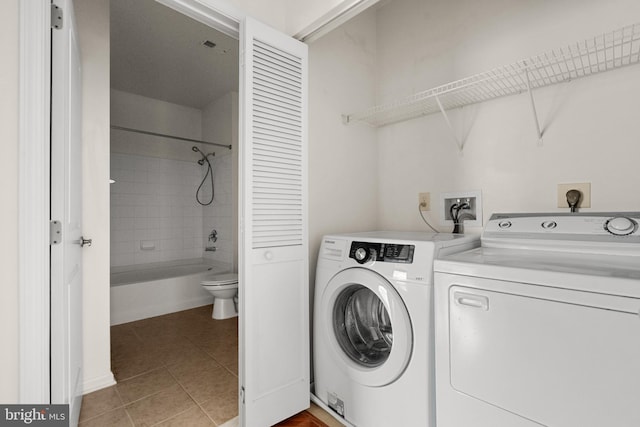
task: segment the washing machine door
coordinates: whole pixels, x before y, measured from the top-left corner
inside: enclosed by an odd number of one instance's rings
[[[337,368],[343,369],[350,379],[367,386],[383,386],[391,383],[401,376],[409,362],[411,356],[413,341],[412,327],[407,309],[399,294],[391,283],[382,276],[371,270],[364,268],[350,268],[341,271],[329,281],[322,296],[320,306],[324,334]]]

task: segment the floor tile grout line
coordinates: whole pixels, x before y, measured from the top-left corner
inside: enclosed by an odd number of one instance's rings
[[[84,419],[83,420],[79,422],[79,424],[83,424],[93,420],[97,418],[107,414],[110,412],[115,411],[119,409],[122,409],[126,411],[125,404],[121,406],[115,407],[100,413],[94,416]]]
[[[116,386],[117,384],[113,386],[112,386],[121,404],[115,407],[113,407],[98,414],[91,417],[85,419],[80,422],[84,423],[106,414],[112,411],[114,411],[118,409],[125,409],[126,404],[124,402]]]
[[[173,375],[170,371],[166,370],[173,379],[174,379],[175,383],[156,392],[131,402],[129,404],[125,404],[125,410],[127,414],[132,420],[134,426],[137,425],[133,421],[133,417],[128,413],[127,407],[143,400],[156,395],[175,385],[179,385],[180,387],[197,406],[194,398],[189,394]],[[183,411],[172,415],[152,425],[155,426],[171,419],[184,412],[191,409],[191,407]]]
[[[132,416],[126,408],[126,406],[124,409],[127,416],[131,424],[131,425],[135,427],[136,425],[135,421],[134,421]]]
[[[174,313],[162,316],[157,316],[157,319],[142,319],[149,321],[139,324],[127,325],[125,331],[130,331],[137,342],[144,344],[150,344],[157,339],[166,340],[168,345],[179,336],[183,338],[216,364],[216,369],[222,368],[222,371],[237,379],[238,375],[219,359],[204,348],[202,338],[206,336],[202,328],[208,325],[209,316],[193,313],[192,310],[185,310],[181,313]],[[174,373],[169,370],[169,366],[174,365],[164,361],[161,365],[137,374],[125,379],[119,380],[120,384],[133,380],[146,374],[165,369],[172,378],[206,416],[215,426],[219,425],[204,408],[203,404],[211,401],[209,400],[199,403],[187,390]],[[237,330],[232,334],[230,328],[237,328],[237,326],[229,324],[218,324],[219,328],[216,331],[218,340],[226,345],[230,335],[238,335]],[[166,388],[127,403],[122,398],[120,391],[116,388],[119,398],[123,405],[111,410],[123,408],[130,420],[135,425],[133,418],[127,409],[137,402],[151,397],[161,392]],[[150,333],[155,329],[162,330],[164,321],[171,322],[177,328],[165,337]],[[139,328],[146,328],[150,334],[144,340],[140,333]],[[172,415],[156,424],[161,423],[173,418],[191,409],[191,408]],[[186,331],[197,330],[196,334],[178,332],[181,330]],[[171,338],[173,334],[177,335]]]
[[[175,382],[174,384],[171,384],[163,388],[152,393],[131,401],[127,403],[124,404],[125,407],[133,404],[152,396],[154,396],[177,384],[181,385],[179,382],[172,374],[169,370],[163,367],[163,368],[159,368],[155,370],[159,370],[164,368],[169,375],[170,375]],[[119,384],[116,384],[116,389],[119,393],[119,390],[117,390],[117,385]],[[121,398],[122,402],[123,401],[125,400]]]
[[[121,380],[116,379],[117,384],[135,379],[147,374],[148,374],[161,369],[166,368],[166,367],[167,366],[163,365],[162,366],[156,367],[127,378],[125,379],[119,379]]]
[[[217,427],[218,425],[211,417],[208,413],[202,406],[195,398],[195,397],[190,394],[185,387],[172,372],[169,372],[183,390],[191,399],[196,405],[205,415],[209,419],[213,422],[213,424]]]
[[[133,326],[128,326],[131,330],[134,335],[139,341],[144,342],[142,338],[137,332]]]

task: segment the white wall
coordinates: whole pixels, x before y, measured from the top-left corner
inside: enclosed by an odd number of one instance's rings
[[[452,112],[452,120],[459,138],[468,133],[463,157],[459,156],[450,133],[440,114],[380,128],[378,132],[380,227],[394,229],[427,229],[416,212],[418,192],[431,192],[433,206],[437,208],[437,197],[442,192],[480,189],[483,193],[485,223],[493,212],[556,211],[557,183],[592,182],[592,211],[640,210],[637,186],[640,176],[635,160],[640,156],[639,131],[637,124],[640,84],[636,66],[536,91],[535,96],[544,134],[543,146],[538,146],[528,96],[520,95],[489,102]],[[513,2],[502,0],[453,2],[438,0],[427,3],[419,0],[395,0],[379,10],[377,16],[377,102],[384,102],[572,43],[640,20],[640,3],[634,0],[541,2],[536,0]],[[433,210],[428,217],[438,224],[438,214]]]
[[[286,34],[295,35],[300,31],[313,23],[313,22],[344,2],[343,0],[286,0]]]
[[[85,0],[75,2],[82,59],[83,88],[83,235],[93,239],[93,244],[83,252],[83,290],[84,318],[83,331],[84,371],[84,390],[87,392],[110,385],[114,382],[110,367],[110,345],[109,268],[110,227],[109,206],[109,85],[109,0]]]
[[[0,221],[6,225],[3,235],[3,243],[0,247],[0,263],[3,273],[2,299],[0,298],[0,334],[0,379],[0,401],[4,404],[17,403],[19,398],[19,380],[18,289],[18,236],[17,232],[18,216],[18,116],[19,58],[19,0],[3,2],[3,14],[8,21],[0,27],[0,55],[3,59],[3,65],[0,69],[0,91],[3,95],[0,99],[0,139],[3,143],[3,154],[0,158],[0,197],[5,202],[0,212]]]
[[[285,33],[287,27],[286,22],[287,15],[286,10],[286,0],[273,0],[269,1],[259,0],[217,0],[228,3],[239,9],[248,15],[263,22],[264,23]]]
[[[241,10],[247,14],[286,34],[292,35],[296,34],[333,9],[348,0],[272,0],[268,1],[260,0],[226,0],[226,2]]]
[[[309,210],[311,283],[314,283],[315,265],[322,234],[361,231],[377,228],[377,203],[378,197],[376,133],[374,129],[363,126],[346,126],[342,124],[341,113],[360,110],[374,104],[376,54],[375,47],[376,35],[374,10],[369,10],[310,45],[309,53]]]
[[[167,102],[117,90],[111,90],[111,124],[123,127],[199,140],[202,139],[202,112],[198,109]],[[191,146],[197,145],[204,151],[206,146],[172,139],[113,129],[111,133],[111,152],[190,161],[198,161],[199,155],[191,150]]]

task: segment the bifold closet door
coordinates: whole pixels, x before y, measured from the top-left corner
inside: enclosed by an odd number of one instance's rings
[[[240,108],[241,112],[240,165],[239,283],[240,317],[240,421],[243,426],[269,426],[309,407],[310,384],[307,195],[307,46],[252,19],[246,19],[241,26]]]

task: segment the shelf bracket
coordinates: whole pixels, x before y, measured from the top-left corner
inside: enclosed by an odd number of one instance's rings
[[[451,123],[447,113],[442,104],[438,96],[436,94],[434,97],[436,101],[446,123],[451,132],[457,147],[460,154],[462,154],[464,146],[464,141],[459,140]]]
[[[527,85],[527,91],[529,95],[530,100],[535,124],[538,138],[538,143],[541,144],[542,142],[542,137],[543,133],[541,129],[537,113],[535,102],[532,91],[529,73],[529,69],[528,66],[525,70],[526,81]]]

